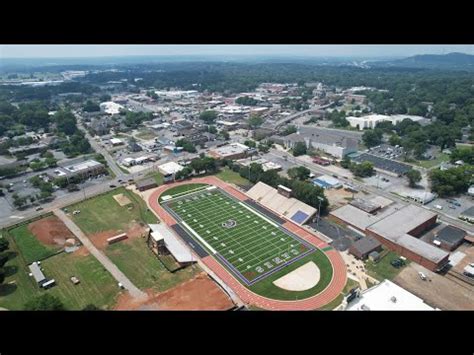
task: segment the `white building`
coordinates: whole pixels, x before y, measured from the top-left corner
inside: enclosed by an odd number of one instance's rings
[[[436,310],[436,309],[428,305],[420,298],[392,282],[388,280],[385,280],[379,284],[364,291],[360,292],[359,296],[347,304],[346,310],[366,310],[389,311],[405,310],[406,311],[423,311]]]
[[[361,130],[366,129],[371,129],[375,128],[377,124],[383,122],[387,121],[392,122],[393,125],[397,124],[405,119],[409,119],[413,121],[420,121],[424,119],[424,118],[420,116],[406,115],[392,115],[390,116],[386,115],[374,114],[359,117],[351,116],[345,118],[350,123],[351,127],[359,128],[357,129]]]
[[[177,163],[173,162],[169,162],[158,166],[159,173],[160,172],[164,177],[164,181],[170,181],[174,180],[175,176],[175,174],[179,171],[183,170],[184,168],[183,166]]]
[[[115,146],[120,145],[125,143],[121,140],[122,139],[117,138],[111,138],[110,141],[113,146]]]
[[[119,114],[121,109],[125,109],[123,108],[125,107],[117,103],[110,101],[106,102],[104,102],[100,104],[100,108],[101,112],[103,112],[107,114]]]

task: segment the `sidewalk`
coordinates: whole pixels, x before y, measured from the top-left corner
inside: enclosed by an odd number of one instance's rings
[[[141,299],[145,299],[147,297],[146,293],[137,288],[117,267],[112,261],[96,248],[89,239],[75,223],[60,209],[57,209],[53,211],[56,216],[63,221],[63,222],[68,228],[81,242],[85,248],[87,248],[90,253],[95,256],[98,261],[111,273],[113,277],[127,289],[133,298]]]

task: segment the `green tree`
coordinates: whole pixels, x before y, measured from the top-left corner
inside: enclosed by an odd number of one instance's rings
[[[207,131],[212,134],[216,134],[217,133],[217,129],[214,125],[210,125],[207,127]]]
[[[297,142],[293,147],[293,156],[298,156],[303,155],[307,153],[307,147],[305,142]]]
[[[289,125],[282,133],[283,136],[286,136],[297,132],[297,127],[294,125]]]
[[[0,252],[0,268],[2,268],[8,260],[9,258],[8,254],[6,252],[2,252],[1,254]]]
[[[371,162],[365,161],[359,164],[352,164],[351,166],[351,170],[355,176],[362,177],[368,177],[373,175],[374,173],[373,165]]]
[[[9,247],[9,241],[4,237],[0,237],[0,252],[2,252],[8,249]]]
[[[208,110],[202,112],[199,117],[200,119],[209,124],[214,123],[217,118],[217,112],[213,110]]]
[[[24,309],[32,311],[58,311],[65,310],[63,303],[56,297],[49,294],[43,294],[32,299],[25,304]]]
[[[411,187],[415,187],[417,184],[417,183],[421,181],[422,177],[420,171],[413,169],[412,169],[407,172],[406,176],[408,180],[410,188]]]
[[[291,179],[304,181],[308,179],[311,173],[311,171],[307,168],[303,166],[299,166],[292,168],[288,169],[287,173],[288,175]]]
[[[263,124],[263,118],[258,115],[252,115],[248,120],[248,125],[249,123],[250,127],[254,129],[257,128]]]
[[[443,197],[451,196],[466,192],[470,186],[472,177],[474,173],[474,168],[471,164],[459,167],[450,169],[443,171],[438,169],[430,171],[429,176],[432,191]]]
[[[251,148],[256,148],[256,142],[252,140],[247,140],[244,142],[244,146],[245,145]]]
[[[182,147],[183,149],[184,150],[191,153],[195,153],[197,151],[195,147],[192,143],[185,139],[180,139],[176,142],[176,146],[178,147]]]
[[[3,283],[5,279],[5,270],[4,268],[0,268],[0,285],[3,284]]]
[[[393,146],[399,145],[400,146],[402,142],[401,138],[397,135],[396,134],[392,134],[389,139],[389,144]]]
[[[377,129],[372,129],[374,130],[367,130],[363,133],[362,138],[363,141],[365,145],[369,148],[380,145],[382,141],[383,132],[382,131]]]
[[[82,307],[82,311],[101,311],[101,309],[95,305],[93,304],[90,304],[86,305],[83,309]]]

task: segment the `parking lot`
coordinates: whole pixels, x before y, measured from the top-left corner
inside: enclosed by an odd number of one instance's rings
[[[446,214],[453,217],[457,218],[461,213],[474,205],[474,199],[471,197],[462,195],[454,198],[438,198],[427,204],[428,207],[439,210],[440,209],[434,206],[440,206],[442,207],[441,211]],[[455,201],[454,203],[448,202],[449,199]]]
[[[398,175],[403,175],[412,168],[410,165],[393,160],[391,158],[383,157],[371,154],[372,153],[363,153],[355,158],[351,159],[356,162],[360,162],[368,161],[374,164],[374,168],[380,169]]]

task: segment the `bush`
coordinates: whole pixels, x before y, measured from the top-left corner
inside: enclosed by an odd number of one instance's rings
[[[65,310],[63,303],[56,297],[49,294],[43,294],[43,295],[36,297],[25,304],[24,309],[34,311],[58,311]]]

